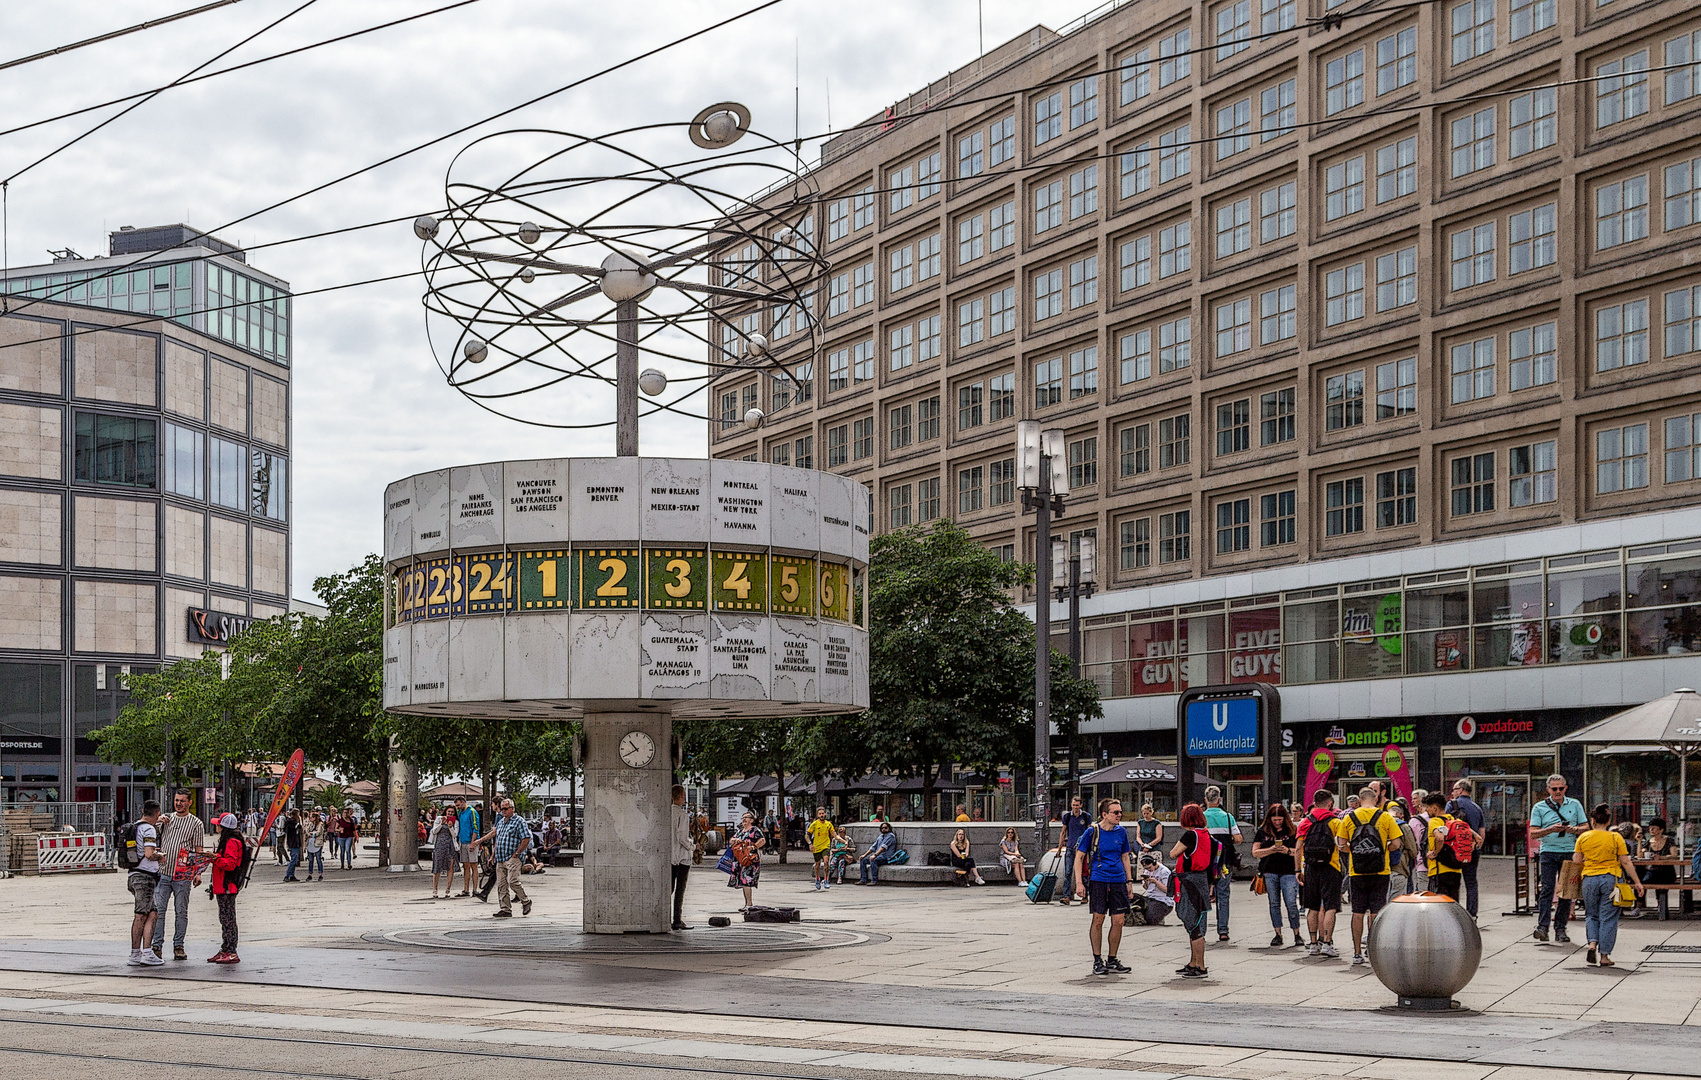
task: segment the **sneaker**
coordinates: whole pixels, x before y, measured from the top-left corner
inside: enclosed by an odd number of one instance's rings
[[[512,918],[512,910],[500,910],[492,914],[492,918]]]
[[[1320,943],[1314,940],[1310,942],[1307,948],[1307,955],[1312,956],[1317,956],[1320,952]]]
[[[1113,974],[1131,974],[1131,969],[1122,963],[1120,960],[1113,956],[1105,960],[1104,965],[1107,971]]]
[[[226,951],[222,949],[213,956],[206,959],[208,963],[223,963],[230,954]]]
[[[1196,979],[1208,977],[1208,971],[1205,969],[1190,966],[1182,971],[1182,977]]]
[[[1283,936],[1279,931],[1273,937],[1270,943],[1271,947],[1279,948],[1284,946],[1285,942]]]
[[[224,953],[221,959],[216,959],[212,962],[224,964],[235,964],[240,962],[238,955],[234,952]]]
[[[812,887],[813,891],[821,891],[821,882],[817,879],[812,881]]]
[[[1109,970],[1102,959],[1095,958],[1092,967],[1092,974],[1095,976],[1103,976],[1108,974]]]
[[[529,899],[522,901],[522,914],[528,916],[532,909],[532,902]]]
[[[823,891],[827,891],[832,888],[832,884],[829,882],[824,882],[822,887]]]
[[[1340,958],[1340,953],[1331,942],[1325,942],[1320,946],[1319,955],[1329,958]]]
[[[150,950],[145,950],[137,957],[137,962],[143,966],[162,966],[165,962],[161,957],[155,954]]]
[[[1597,949],[1594,945],[1590,945],[1587,949],[1586,954],[1586,965],[1597,965]]]
[[[174,959],[180,961],[188,960],[188,957],[185,948],[181,945],[174,946]]]
[[[1185,975],[1188,971],[1195,970],[1194,966],[1191,963],[1181,968],[1176,969],[1175,973],[1178,975]]]
[[[1549,940],[1549,934],[1546,928],[1537,927],[1533,932],[1533,936],[1534,940],[1545,942]]]
[[[1555,934],[1555,939],[1556,943],[1571,943],[1571,940],[1567,932],[1563,929],[1558,929]]]
[[[1351,963],[1355,966],[1362,966],[1366,964],[1366,958],[1361,954],[1354,953]]]
[[[127,962],[129,966],[143,966],[143,962],[140,958],[142,950],[135,950],[133,949],[129,957]]]

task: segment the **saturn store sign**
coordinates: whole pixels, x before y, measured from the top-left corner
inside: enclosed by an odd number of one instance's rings
[[[211,645],[227,645],[233,637],[248,629],[254,620],[246,616],[228,614],[192,607],[187,610],[187,640],[192,643]]]

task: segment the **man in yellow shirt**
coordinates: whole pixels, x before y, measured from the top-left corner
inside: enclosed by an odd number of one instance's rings
[[[1456,819],[1445,813],[1445,799],[1439,791],[1427,793],[1423,801],[1429,816],[1428,828],[1425,836],[1428,880],[1431,890],[1459,901],[1463,877],[1462,866],[1454,865],[1456,861],[1448,847],[1447,835],[1452,824]]]
[[[965,805],[959,803],[956,808],[956,815],[954,820],[959,823],[971,821],[971,817],[967,814]]]
[[[836,832],[828,817],[828,810],[824,807],[817,807],[814,820],[808,825],[807,830],[814,862],[813,870],[815,891],[821,891],[832,888],[829,879],[830,853],[832,841]]]
[[[1352,909],[1353,965],[1362,965],[1367,962],[1362,947],[1366,930],[1387,901],[1390,868],[1390,853],[1400,848],[1401,829],[1393,817],[1379,806],[1377,788],[1367,786],[1359,792],[1359,806],[1337,822],[1337,849],[1350,855],[1349,885]]]

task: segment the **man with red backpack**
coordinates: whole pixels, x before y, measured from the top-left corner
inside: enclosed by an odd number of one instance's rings
[[[1337,818],[1335,813],[1333,792],[1323,787],[1313,795],[1313,808],[1297,823],[1301,856],[1297,861],[1296,872],[1301,889],[1301,905],[1306,909],[1310,941],[1307,955],[1339,958],[1332,939],[1341,901],[1343,879],[1341,859],[1336,843]]]
[[[1429,813],[1427,840],[1429,890],[1448,896],[1456,902],[1460,900],[1464,866],[1474,858],[1475,836],[1468,823],[1444,812],[1445,800],[1439,791],[1426,794],[1424,803]]]
[[[1209,833],[1203,808],[1190,802],[1179,813],[1181,836],[1170,852],[1175,865],[1171,880],[1176,900],[1175,910],[1178,918],[1189,934],[1190,962],[1176,973],[1185,978],[1203,978],[1209,975],[1204,963],[1205,927],[1215,882],[1222,871],[1222,844]]]

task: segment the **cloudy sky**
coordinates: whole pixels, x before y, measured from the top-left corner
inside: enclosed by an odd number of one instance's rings
[[[10,264],[42,263],[51,247],[104,256],[108,229],[183,221],[210,230],[282,199],[522,102],[675,37],[755,6],[758,0],[656,0],[613,4],[572,0],[479,0],[459,9],[164,94],[9,183]],[[527,125],[595,133],[690,117],[706,104],[730,98],[750,106],[757,130],[788,137],[793,127],[794,71],[800,71],[801,129],[810,134],[838,124],[855,123],[978,55],[978,9],[988,49],[1036,24],[1059,28],[1097,5],[1094,0],[887,0],[868,5],[785,0],[757,15],[485,127],[220,232],[224,239],[251,246],[439,207],[449,158],[480,133]],[[380,544],[380,499],[385,483],[417,471],[485,459],[613,453],[613,431],[551,432],[490,417],[446,385],[430,354],[418,278],[300,298],[295,306],[294,593],[307,597],[314,577],[348,567]],[[70,53],[0,71],[0,112],[8,127],[172,82],[297,7],[305,0],[245,0],[230,7]],[[421,246],[404,224],[255,251],[252,263],[306,291],[418,268]],[[0,5],[0,61],[198,6],[197,0],[41,0]],[[445,5],[449,0],[311,0],[304,9],[215,65],[236,64]],[[0,138],[0,176],[11,175],[114,112],[116,107]],[[644,453],[703,456],[707,447],[702,423],[657,417],[642,430]]]

